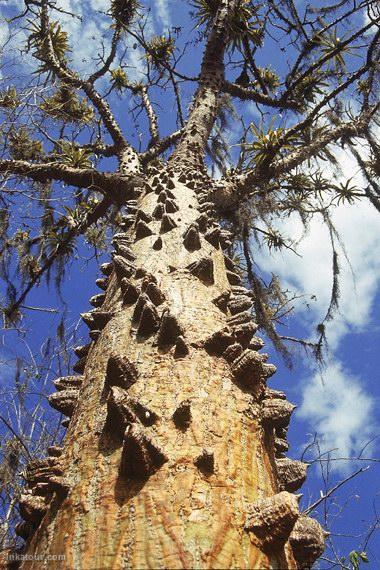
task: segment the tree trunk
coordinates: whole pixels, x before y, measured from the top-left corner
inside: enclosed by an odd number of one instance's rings
[[[273,419],[268,402],[285,405],[281,395],[265,388],[265,379],[274,371],[257,352],[262,343],[253,334],[256,327],[237,309],[246,311],[250,304],[229,261],[227,273],[223,249],[226,236],[220,233],[207,204],[206,180],[187,180],[185,176],[160,167],[159,178],[152,171],[149,186],[130,210],[135,219],[123,219],[135,259],[133,275],[125,262],[127,235],[115,236],[116,252],[103,306],[84,318],[91,324],[93,341],[88,353],[78,398],[72,379],[58,381],[58,399],[51,402],[69,415],[75,403],[61,456],[49,462],[62,468],[70,490],[53,478],[61,492],[45,496],[50,503],[27,546],[27,555],[65,555],[65,562],[47,561],[49,568],[102,569],[112,568],[151,569],[206,568],[297,568],[288,538],[298,516],[288,492],[300,485],[285,474],[279,481],[275,459],[274,430],[284,420]],[[21,568],[41,568],[41,560],[23,561]],[[261,521],[255,505],[268,510],[265,522]],[[279,508],[267,502],[279,497]]]

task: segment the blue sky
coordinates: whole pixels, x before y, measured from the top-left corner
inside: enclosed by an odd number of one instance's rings
[[[283,389],[298,407],[290,428],[291,457],[299,457],[308,443],[317,435],[324,450],[334,450],[335,457],[356,457],[365,444],[377,435],[380,418],[379,409],[380,388],[378,382],[380,334],[379,318],[380,312],[380,215],[363,199],[352,206],[344,205],[335,208],[333,219],[345,247],[338,245],[341,264],[340,282],[341,294],[339,313],[327,327],[329,351],[325,370],[321,373],[314,361],[301,350],[295,350],[295,366],[291,371],[285,367],[281,358],[269,344],[267,348],[279,369],[271,385]],[[327,231],[319,219],[314,219],[306,233],[296,216],[278,221],[278,226],[286,236],[297,242],[298,256],[288,250],[276,253],[254,246],[255,260],[263,275],[269,278],[272,273],[279,275],[283,284],[300,297],[294,303],[294,315],[287,320],[288,329],[282,333],[312,339],[317,325],[327,310],[332,283],[331,250]],[[354,479],[336,495],[341,505],[347,503],[341,513],[338,505],[331,505],[331,515],[334,519],[334,532],[355,537],[335,537],[342,556],[361,545],[361,536],[372,519],[377,497],[379,470],[376,463],[365,462],[333,461],[334,468],[329,477],[329,488],[360,467],[371,465],[370,469]],[[57,3],[66,11],[83,15],[82,22],[68,15],[61,15],[62,26],[71,34],[73,49],[71,56],[75,68],[87,72],[92,68],[91,58],[99,47],[99,34],[104,35],[105,44],[109,43],[108,23],[103,14],[108,8],[108,0],[61,0]],[[94,282],[98,274],[98,260],[87,260],[88,251],[83,244],[80,249],[80,259],[73,263],[63,285],[67,322],[76,335],[86,340],[86,333],[79,320],[79,313],[88,309],[88,298],[96,292]],[[28,297],[27,305],[60,309],[58,313],[29,312],[24,327],[34,332],[24,337],[36,359],[46,334],[54,335],[61,318],[61,301],[52,287],[43,286]],[[187,18],[188,3],[184,1],[158,0],[144,3],[152,8],[146,29],[147,35],[164,33],[173,26],[185,26],[184,43],[191,26]],[[0,388],[12,380],[12,363],[17,353],[28,354],[28,350],[13,331],[2,331],[1,353],[4,360]],[[340,167],[325,166],[325,175],[343,181],[352,178],[357,186],[363,187],[364,182],[351,153],[336,149]],[[324,489],[319,466],[313,466],[304,489],[303,507],[313,503]],[[115,97],[113,102],[120,120],[136,146],[139,139],[134,122],[127,117],[126,103]],[[259,57],[260,65],[269,64],[282,72],[286,66],[281,53],[273,43]],[[128,53],[128,73],[131,79],[139,79],[145,63],[138,49],[130,49]],[[193,46],[188,55],[183,58],[180,68],[190,75],[196,72],[201,46]],[[176,128],[173,110],[168,105],[160,119],[161,134],[165,134]],[[371,560],[370,568],[380,567],[380,542],[375,534],[367,550]],[[242,113],[247,120],[257,120],[257,111],[253,104],[236,105],[238,113]],[[12,33],[11,45],[16,51],[25,38],[25,31],[19,28],[16,34]],[[4,13],[23,4],[18,0],[0,0],[0,8]],[[364,452],[363,457],[380,457],[379,447],[375,440]],[[158,109],[166,104],[165,95],[155,90],[152,98]],[[9,28],[5,21],[0,21],[0,43],[8,40]],[[235,144],[239,134],[233,124],[227,136],[231,144]],[[191,90],[183,87],[184,109],[190,101]],[[28,56],[23,56],[22,68],[27,75],[30,63]],[[3,72],[3,81],[7,81],[7,67]],[[304,458],[312,460],[312,449]],[[144,120],[139,126],[144,133]]]

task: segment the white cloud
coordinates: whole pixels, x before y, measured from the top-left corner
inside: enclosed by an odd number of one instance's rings
[[[0,21],[0,46],[3,46],[4,44],[7,40],[9,36],[9,27],[6,21]]]
[[[301,415],[309,420],[324,438],[327,447],[340,447],[339,454],[350,454],[370,433],[369,413],[373,407],[372,397],[361,384],[360,377],[353,377],[339,361],[339,348],[344,337],[351,332],[359,333],[368,329],[376,296],[380,288],[380,215],[366,198],[352,205],[340,205],[333,210],[332,219],[344,245],[349,262],[345,258],[341,246],[337,243],[340,265],[340,308],[333,321],[329,322],[326,329],[331,358],[325,377],[325,387],[321,383],[319,375],[312,375],[301,384],[305,387],[302,393]],[[298,317],[310,332],[310,336],[315,340],[314,329],[324,316],[329,303],[332,285],[332,253],[328,229],[320,218],[312,220],[308,233],[303,235],[304,229],[298,217],[294,215],[280,222],[278,227],[283,234],[296,241],[300,240],[297,249],[302,258],[287,250],[269,255],[264,251],[255,256],[260,268],[279,275],[284,286],[300,294],[305,294],[310,310],[305,312],[304,299],[296,308]],[[337,155],[344,174],[325,171],[324,175],[333,177],[336,181],[343,181],[352,177],[355,184],[361,189],[366,185],[351,154],[338,150]],[[316,302],[310,299],[311,295],[316,295]]]
[[[315,431],[322,436],[322,449],[327,450],[337,449],[335,455],[339,457],[349,457],[358,453],[373,435],[375,427],[373,414],[374,408],[374,403],[372,399],[365,391],[361,385],[360,378],[354,376],[342,368],[341,364],[336,362],[329,365],[324,374],[324,382],[322,382],[320,375],[316,374],[308,380],[302,394],[303,398],[302,404],[298,412],[299,416],[311,422]]]
[[[158,19],[165,31],[166,29],[171,27],[171,21],[169,9],[169,0],[155,0],[154,4],[156,12],[157,17]]]
[[[99,56],[105,57],[109,52],[111,45],[112,31],[110,18],[106,15],[110,7],[110,0],[57,0],[56,7],[51,16],[52,20],[58,20],[69,37],[70,51],[68,55],[71,68],[77,71],[83,76],[89,75],[100,65]],[[135,42],[134,38],[126,36],[126,42],[129,47],[126,63],[132,67],[129,77],[133,80],[141,80],[144,69],[144,64],[140,50],[134,50],[130,48]],[[169,11],[166,1],[162,0],[156,5],[158,17],[163,25],[170,25]],[[25,45],[27,38],[25,32],[21,33],[13,31],[12,45],[6,46],[19,52]],[[32,57],[24,57],[18,64],[27,67],[36,67],[36,62]],[[0,46],[6,38],[8,30],[5,22],[0,22]],[[153,33],[151,19],[149,19],[146,28],[148,34]],[[9,5],[18,6],[20,0],[10,0]],[[122,48],[124,51],[125,43]]]
[[[340,312],[329,326],[328,331],[331,348],[336,350],[343,335],[353,329],[360,330],[368,323],[372,306],[380,284],[380,216],[366,198],[356,202],[353,206],[346,204],[336,207],[333,212],[332,219],[344,245],[348,260],[345,259],[345,253],[337,242],[340,265]],[[258,255],[257,261],[262,269],[279,274],[285,286],[302,294],[316,295],[317,301],[310,304],[311,310],[306,317],[307,322],[316,322],[323,317],[329,303],[332,284],[332,252],[328,229],[321,218],[316,218],[311,222],[308,233],[304,236],[304,229],[299,217],[294,214],[280,222],[279,229],[284,235],[299,243],[297,248],[300,258],[287,249],[280,253],[269,255],[265,251]],[[344,174],[339,177],[341,181],[353,177],[353,182],[363,189],[364,183],[352,156],[342,151],[337,155],[344,167]],[[305,308],[299,304],[298,309]]]

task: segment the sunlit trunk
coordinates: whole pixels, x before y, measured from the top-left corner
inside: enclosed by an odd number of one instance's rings
[[[61,455],[58,449],[51,450],[50,468],[55,476],[45,475],[45,507],[34,517],[26,552],[30,555],[64,555],[66,562],[46,562],[49,568],[101,569],[184,568],[297,568],[288,538],[298,517],[298,499],[292,494],[304,481],[304,465],[284,459],[285,429],[293,407],[281,395],[266,388],[266,380],[275,370],[258,351],[263,342],[254,335],[256,327],[250,316],[251,299],[222,249],[228,245],[228,237],[213,220],[212,206],[207,201],[207,179],[191,180],[182,173],[162,169],[150,175],[150,185],[124,217],[124,226],[114,241],[117,254],[111,267],[102,268],[109,277],[99,282],[107,296],[92,299],[96,311],[86,316],[94,341],[76,369],[80,371],[86,360],[83,376],[58,380],[58,394],[51,399],[54,406],[72,415]],[[41,560],[24,562],[21,568],[41,568]],[[25,499],[24,511],[37,493],[34,481],[33,494]]]

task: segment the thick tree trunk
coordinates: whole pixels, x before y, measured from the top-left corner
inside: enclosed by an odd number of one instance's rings
[[[249,320],[237,325],[232,317],[239,304],[249,306],[249,300],[237,286],[239,277],[227,272],[221,244],[225,238],[213,224],[200,183],[177,175],[167,178],[162,168],[160,184],[156,176],[138,201],[136,221],[129,230],[136,271],[122,265],[126,235],[115,238],[117,252],[103,305],[87,318],[92,329],[104,327],[100,334],[94,330],[77,402],[75,390],[59,392],[55,407],[69,409],[76,403],[58,466],[63,469],[66,482],[53,497],[44,517],[27,544],[27,555],[65,555],[65,562],[45,562],[49,568],[101,569],[186,568],[297,568],[288,539],[298,515],[290,494],[302,481],[284,474],[279,481],[275,461],[274,428],[269,402],[285,405],[283,398],[265,389],[265,379],[273,372],[256,351],[261,345]],[[42,568],[40,559],[24,561],[21,568]],[[243,349],[247,351],[247,366],[239,355]],[[263,508],[268,514],[264,523],[260,518]],[[270,503],[276,495],[279,506]]]

